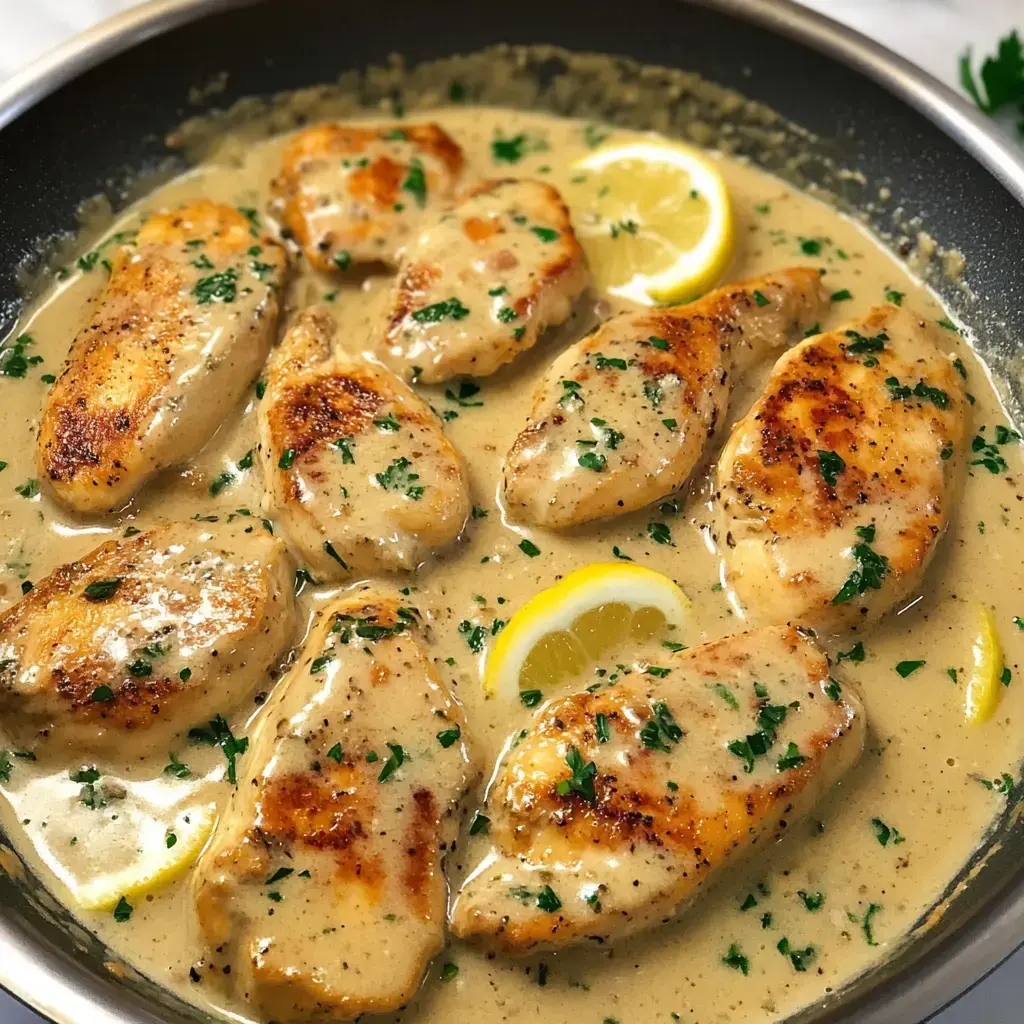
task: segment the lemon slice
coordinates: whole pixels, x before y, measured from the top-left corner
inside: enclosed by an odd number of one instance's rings
[[[485,666],[483,684],[488,695],[515,701],[523,691],[551,692],[552,688],[583,673],[609,649],[628,640],[642,642],[651,639],[670,625],[679,626],[688,619],[691,603],[674,581],[648,568],[620,563],[595,563],[570,573],[557,584],[536,594],[512,616],[489,654]]]
[[[980,724],[991,718],[1001,698],[1003,687],[1001,679],[1003,666],[1001,646],[992,613],[987,606],[981,605],[979,609],[979,632],[974,641],[972,648],[973,663],[965,694],[965,715],[969,722]]]
[[[216,805],[212,804],[189,808],[178,813],[170,826],[149,816],[140,822],[138,834],[138,857],[129,865],[113,872],[96,876],[85,883],[75,886],[74,897],[83,908],[91,910],[111,910],[123,896],[128,899],[152,893],[169,885],[183,876],[202,852],[216,822]]]
[[[659,141],[639,141],[597,149],[576,163],[574,182],[580,188],[573,196],[574,223],[599,287],[615,295],[643,304],[678,302],[693,299],[714,286],[726,270],[734,248],[732,207],[726,185],[716,166],[700,152],[682,144]]]

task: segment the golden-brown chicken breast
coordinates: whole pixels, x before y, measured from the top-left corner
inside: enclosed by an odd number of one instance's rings
[[[460,533],[469,512],[468,484],[462,460],[445,435],[435,414],[409,387],[385,369],[331,350],[337,324],[324,307],[313,307],[302,313],[271,357],[265,375],[267,386],[258,414],[267,511],[279,521],[290,541],[318,576],[346,579],[351,574],[414,569],[431,549],[453,540]]]
[[[0,618],[0,713],[6,730],[41,753],[89,750],[120,757],[140,755],[169,744],[172,736],[217,714],[229,712],[260,684],[296,631],[292,570],[283,543],[249,520],[230,524],[177,524],[162,526],[132,538],[105,543],[81,560],[55,570]]]
[[[379,349],[381,358],[405,377],[426,383],[443,381],[459,374],[486,376],[534,345],[545,329],[569,318],[575,300],[591,281],[585,257],[573,229],[567,206],[556,189],[540,181],[505,179],[483,182],[465,193],[458,202],[422,231],[403,258]]]
[[[198,199],[172,212],[152,215],[143,223],[134,240],[121,245],[112,259],[110,277],[89,322],[74,338],[65,367],[44,400],[37,452],[40,473],[63,504],[79,512],[98,512],[122,507],[152,474],[194,454],[204,445],[258,373],[271,347],[278,311],[278,291],[288,263],[283,248],[260,234],[239,210]]]
[[[732,381],[758,358],[787,344],[825,310],[828,300],[816,269],[794,268],[716,290],[689,305],[615,316],[559,356],[538,385],[528,421],[506,457],[504,471],[506,508],[512,519],[549,527],[564,527],[637,509],[677,490],[688,478],[718,424],[724,420]]]
[[[845,327],[804,341],[777,361],[762,397],[735,427],[719,461],[717,485],[718,537],[728,584],[748,620],[755,624],[792,621],[832,632],[872,622],[908,595],[917,585],[948,521],[966,410],[962,381],[944,350],[945,330],[910,310],[884,305]]]
[[[347,269],[351,266],[378,262],[395,265],[402,247],[409,242],[423,220],[451,201],[463,164],[461,147],[435,123],[375,125],[324,123],[298,132],[283,150],[280,173],[272,183],[272,211],[279,216],[286,230],[295,238],[312,266],[320,270]]]
[[[488,795],[489,834],[470,841],[469,862],[478,864],[459,892],[450,917],[453,933],[506,953],[525,953],[538,946],[565,946],[588,940],[606,941],[656,925],[686,906],[728,864],[777,840],[859,759],[866,728],[860,702],[829,675],[828,661],[809,639],[793,628],[773,628],[723,639],[667,658],[661,675],[634,673],[608,688],[552,700],[537,710],[527,732],[508,751]]]
[[[396,600],[365,589],[323,609],[297,662],[268,712],[245,763],[247,770],[195,871],[194,890],[198,919],[213,962],[225,969],[255,1018],[265,1020],[345,1019],[398,1008],[416,992],[428,962],[444,945],[447,894],[443,859],[457,837],[459,801],[477,776],[466,742],[461,709],[437,678],[417,638],[417,613]]]

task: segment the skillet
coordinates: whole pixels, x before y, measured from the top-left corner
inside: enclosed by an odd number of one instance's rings
[[[82,199],[102,192],[116,207],[126,203],[133,180],[168,163],[164,138],[182,119],[255,93],[264,95],[332,80],[342,71],[383,63],[397,51],[411,64],[493,45],[551,43],[573,50],[618,54],[639,62],[689,70],[759,101],[805,131],[791,133],[805,159],[792,161],[792,141],[778,147],[740,135],[737,150],[802,185],[821,186],[905,254],[918,225],[966,259],[963,283],[932,273],[929,281],[969,328],[1016,420],[1021,412],[1020,342],[1024,337],[1024,298],[1017,254],[1024,249],[1024,161],[961,99],[866,39],[783,0],[631,1],[627,18],[614,0],[562,0],[558,5],[523,0],[514,7],[398,1],[386,11],[330,0],[248,3],[243,0],[155,0],[73,41],[0,88],[0,337],[12,326],[23,301],[23,275],[49,241],[75,228],[75,212]],[[794,1023],[909,1024],[926,1019],[997,966],[1024,937],[1024,834],[1018,799],[933,913],[890,958],[844,989],[792,1018]],[[31,878],[0,871],[0,985],[59,1024],[203,1020],[202,1015],[147,979],[108,970],[109,953]],[[191,87],[227,71],[226,88],[197,105],[186,100]],[[541,80],[558,73],[558,57],[548,57],[534,69]],[[15,863],[0,831],[1,866]],[[611,112],[628,124],[630,112]]]

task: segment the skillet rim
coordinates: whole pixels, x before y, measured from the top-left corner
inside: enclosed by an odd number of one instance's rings
[[[791,0],[683,0],[757,25],[802,44],[863,75],[928,119],[988,172],[1024,207],[1024,151],[1017,151],[1001,131],[955,91],[915,65],[862,34]],[[842,1001],[833,1001],[823,1020],[860,1024],[899,1024],[928,1020],[979,984],[1024,945],[1024,871],[985,907],[910,965],[847,1008]],[[46,97],[90,69],[144,41],[215,12],[254,5],[258,0],[149,0],[96,25],[46,53],[0,85],[0,130]],[[59,961],[43,964],[31,958],[31,937],[26,932],[9,928],[0,914],[0,987],[31,1009],[58,1024],[159,1024],[162,1019],[136,1005],[109,1005],[99,982],[77,990],[61,972]]]

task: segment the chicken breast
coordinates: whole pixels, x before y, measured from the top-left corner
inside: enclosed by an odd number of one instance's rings
[[[725,413],[732,383],[752,362],[787,343],[822,313],[829,303],[816,269],[797,267],[719,289],[689,305],[616,315],[558,357],[538,385],[527,424],[511,447],[504,464],[505,504],[510,518],[546,527],[565,527],[638,509],[677,490],[688,478]]]
[[[830,632],[868,624],[907,597],[917,586],[946,526],[956,478],[957,455],[963,439],[966,408],[962,381],[944,347],[949,338],[945,329],[909,310],[884,305],[843,328],[804,341],[777,361],[761,399],[735,427],[720,459],[717,484],[718,536],[728,587],[752,624],[792,621]]]
[[[828,660],[805,635],[792,628],[774,628],[731,637],[669,657],[667,675],[634,674],[604,689],[551,700],[536,712],[527,731],[509,749],[488,794],[489,835],[470,840],[469,863],[478,863],[459,893],[450,917],[453,934],[505,953],[525,953],[538,946],[561,947],[587,940],[607,941],[659,924],[689,903],[730,863],[777,840],[859,759],[866,732],[860,701],[829,676]]]
[[[458,202],[422,231],[403,258],[379,349],[381,358],[406,378],[426,383],[441,382],[460,374],[484,377],[532,347],[546,328],[566,321],[577,298],[591,282],[586,260],[573,229],[566,204],[556,189],[540,181],[505,179],[482,182],[464,194]]]
[[[271,182],[272,209],[316,269],[344,271],[357,264],[396,264],[402,247],[410,241],[424,219],[432,216],[452,199],[464,160],[460,146],[435,123],[378,125],[322,123],[295,134],[283,150],[280,174]]]
[[[230,712],[264,680],[296,633],[292,570],[283,544],[250,520],[238,519],[231,525],[186,523],[161,526],[130,539],[106,542],[81,560],[56,569],[0,618],[0,713],[6,729],[30,749],[62,756],[73,750],[87,750],[125,758],[168,747],[172,736],[217,714]]]
[[[430,959],[444,947],[447,894],[443,860],[457,837],[460,800],[477,777],[465,739],[462,710],[438,679],[418,639],[418,613],[391,598],[366,589],[324,608],[290,676],[284,681],[246,759],[246,771],[197,866],[194,878],[195,908],[212,961],[229,977],[256,1020],[337,1020],[397,1009],[414,995]]]
[[[315,306],[301,314],[270,359],[265,373],[266,389],[259,411],[266,511],[281,523],[287,536],[317,577],[344,579],[351,574],[414,569],[432,548],[448,543],[460,533],[470,510],[465,466],[432,411],[412,390],[387,370],[331,349],[337,326],[328,310]]]
[[[122,507],[152,474],[198,452],[257,375],[270,349],[278,313],[278,291],[288,265],[284,249],[259,233],[239,210],[198,199],[172,212],[151,215],[132,240],[121,245],[112,256],[109,280],[87,325],[75,336],[63,371],[44,399],[37,451],[39,470],[60,502],[77,512],[100,512]]]

